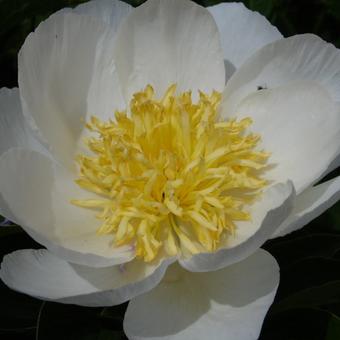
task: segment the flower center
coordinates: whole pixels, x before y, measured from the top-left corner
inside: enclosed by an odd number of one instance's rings
[[[144,91],[135,93],[130,104],[130,112],[115,112],[115,119],[104,122],[93,116],[86,127],[98,135],[85,141],[93,156],[81,155],[77,158],[80,168],[80,178],[76,181],[79,186],[99,195],[97,199],[81,200],[71,200],[76,206],[100,210],[97,216],[103,222],[97,234],[112,234],[115,246],[131,244],[136,248],[136,256],[150,262],[158,255],[167,256],[190,256],[197,253],[215,251],[235,230],[235,221],[251,219],[247,209],[261,191],[267,182],[261,177],[269,154],[256,149],[261,137],[244,131],[251,123],[251,119],[221,121],[218,117],[218,110],[222,95],[216,91],[209,95],[201,93],[197,102],[193,103],[190,91],[176,96],[176,85],[171,85],[161,100],[155,98],[153,89],[149,84]]]

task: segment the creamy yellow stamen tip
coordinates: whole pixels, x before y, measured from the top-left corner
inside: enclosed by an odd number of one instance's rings
[[[115,120],[104,122],[93,116],[86,127],[98,135],[85,141],[94,156],[81,155],[77,157],[80,168],[80,177],[76,182],[79,186],[98,195],[97,199],[75,200],[71,203],[84,208],[93,208],[98,210],[97,218],[103,221],[97,234],[112,234],[116,246],[134,244],[137,256],[147,261],[153,260],[157,255],[172,256],[179,254],[186,256],[197,253],[215,251],[227,237],[233,234],[236,220],[250,220],[247,208],[260,193],[266,182],[262,176],[269,154],[256,149],[260,140],[259,136],[245,132],[252,122],[250,118],[222,121],[218,120],[218,110],[222,95],[214,91],[210,96],[201,92],[197,102],[193,104],[190,91],[176,96],[176,85],[171,85],[161,100],[156,100],[153,89],[149,84],[144,90],[133,95],[130,105],[130,115],[125,111],[115,113]]]

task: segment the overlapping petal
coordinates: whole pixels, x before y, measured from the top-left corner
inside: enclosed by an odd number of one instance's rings
[[[4,217],[10,221],[15,222],[13,223],[18,223],[18,221],[16,221],[16,218],[10,210],[7,205],[1,194],[0,195],[0,215]],[[1,162],[1,158],[0,160]]]
[[[220,250],[213,253],[203,253],[192,256],[190,259],[184,259],[179,261],[182,267],[190,271],[197,272],[202,272],[220,269],[244,259],[249,256],[259,248],[274,232],[288,216],[292,210],[295,194],[292,184],[289,182],[285,184],[278,184],[268,188],[263,193],[261,198],[250,207],[251,221],[240,221],[236,223],[235,235],[230,236]]]
[[[15,216],[15,220],[38,242],[60,257],[71,262],[92,266],[108,266],[129,261],[134,257],[134,252],[131,246],[116,248],[112,246],[112,236],[107,235],[101,236],[97,235],[96,231],[101,222],[96,219],[93,211],[76,207],[70,203],[71,199],[84,197],[89,198],[89,194],[82,191],[73,181],[74,180],[60,165],[49,158],[37,152],[23,149],[11,149],[2,156],[0,166],[0,192],[11,214]]]
[[[160,282],[171,260],[147,264],[136,261],[132,261],[124,266],[117,266],[102,268],[96,268],[71,264],[55,256],[45,249],[37,250],[25,249],[17,251],[5,256],[1,266],[0,277],[7,285],[13,289],[41,299],[86,306],[110,306],[120,304],[151,289]]]
[[[7,88],[0,89],[0,161],[2,163],[1,156],[11,148],[20,146],[46,153],[45,149],[37,139],[34,132],[30,128],[23,116],[21,106],[19,92],[18,88],[9,89]],[[12,221],[17,222],[15,217],[11,212],[0,193],[0,214]]]
[[[334,170],[338,168],[339,166],[340,168],[340,146],[337,154],[337,155],[333,161],[331,163],[323,175],[324,176],[328,175],[330,173]]]
[[[292,212],[288,218],[284,222],[274,233],[272,237],[277,237],[285,235],[301,228],[328,209],[340,199],[340,177],[338,177],[323,183],[307,189],[301,194],[297,198]]]
[[[206,273],[191,273],[183,270],[169,268],[169,271],[175,270],[179,271],[171,275],[179,276],[167,280],[168,272],[165,278],[155,289],[134,299],[129,303],[124,322],[124,329],[130,340],[144,340],[148,339],[161,340],[187,340],[208,339],[215,340],[226,339],[253,340],[258,338],[264,317],[274,298],[279,281],[279,270],[275,259],[268,253],[261,249],[243,261],[218,271]]]
[[[272,167],[266,174],[266,178],[275,181],[282,182],[288,179],[293,181],[296,191],[300,193],[309,186],[316,182],[327,169],[329,165],[338,153],[340,136],[340,106],[332,100],[328,92],[321,86],[314,82],[294,82],[288,85],[272,89],[258,91],[244,99],[235,111],[238,117],[251,117],[253,121],[252,130],[261,135],[264,149],[272,154],[269,161]],[[229,113],[224,110],[225,115]]]
[[[77,141],[84,127],[84,121],[87,111],[87,97],[92,77],[96,54],[101,47],[101,44],[107,33],[107,26],[101,20],[95,19],[87,15],[79,15],[66,11],[62,11],[53,15],[39,25],[35,32],[31,33],[26,40],[19,54],[19,85],[24,115],[33,121],[39,130],[41,139],[49,145],[52,153],[66,164],[71,166]]]
[[[176,82],[178,91],[192,90],[195,95],[197,89],[208,93],[214,89],[221,91],[225,84],[225,77],[222,48],[220,44],[218,30],[214,20],[207,10],[190,1],[174,0],[150,0],[133,10],[117,31],[117,40],[114,54],[118,75],[123,88],[123,93],[128,101],[132,94],[143,89],[148,83],[154,87],[158,95],[162,95],[170,85]]]
[[[121,24],[131,12],[132,8],[128,3],[116,0],[95,0],[80,5],[75,8],[74,12],[84,15],[88,15],[102,21],[108,26],[109,32],[100,44],[97,49],[94,63],[92,79],[91,78],[87,99],[87,104],[86,121],[93,115],[99,116],[104,120],[111,119],[115,110],[122,110],[126,109],[126,103],[122,95],[122,90],[118,79],[115,62],[113,57],[113,53],[115,46],[115,35]]]
[[[23,116],[21,106],[19,92],[18,88],[8,89],[3,87],[0,91],[0,156],[9,149],[13,147],[24,146],[30,149],[42,151],[44,149],[34,136],[34,132],[29,127]]]
[[[340,51],[331,44],[312,34],[302,34],[279,40],[265,46],[259,50],[254,54],[240,67],[227,84],[225,92],[225,109],[230,114],[234,114],[237,107],[243,99],[260,88],[265,88],[272,89],[282,85],[287,85],[293,82],[307,80],[316,82],[323,86],[329,93],[334,101],[340,101],[340,74],[339,70],[340,58]]]
[[[281,33],[263,16],[260,13],[252,11],[246,8],[243,3],[222,3],[208,8],[214,19],[218,27],[225,61],[227,79],[253,54],[259,49],[267,44],[282,38]]]

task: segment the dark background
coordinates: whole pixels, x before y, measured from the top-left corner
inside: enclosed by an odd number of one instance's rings
[[[277,296],[265,320],[260,340],[340,340],[340,204],[338,203],[303,229],[290,235],[266,243],[263,247],[276,257],[281,269],[281,282]],[[87,308],[40,301],[12,291],[0,282],[0,339],[9,340],[13,339],[32,340],[54,339],[111,340],[126,339],[122,330],[122,322],[126,304],[110,308]],[[78,0],[0,0],[0,87],[17,87],[17,54],[26,36],[43,20],[56,11],[64,7],[72,7],[84,1]],[[261,12],[286,36],[302,33],[312,32],[340,48],[340,0],[297,1],[291,0],[244,0],[244,4],[249,8]],[[6,253],[23,248],[39,248],[40,246],[33,241],[17,226],[5,226],[0,228],[0,260]],[[224,1],[202,0],[196,2],[206,6],[216,4]],[[138,5],[144,1],[128,0],[131,5]],[[327,179],[339,174],[339,170],[335,170]]]

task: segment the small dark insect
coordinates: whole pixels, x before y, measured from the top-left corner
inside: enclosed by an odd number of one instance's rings
[[[263,90],[267,89],[267,86],[265,85],[262,86],[260,85],[258,86],[257,87],[258,92],[259,90]]]

